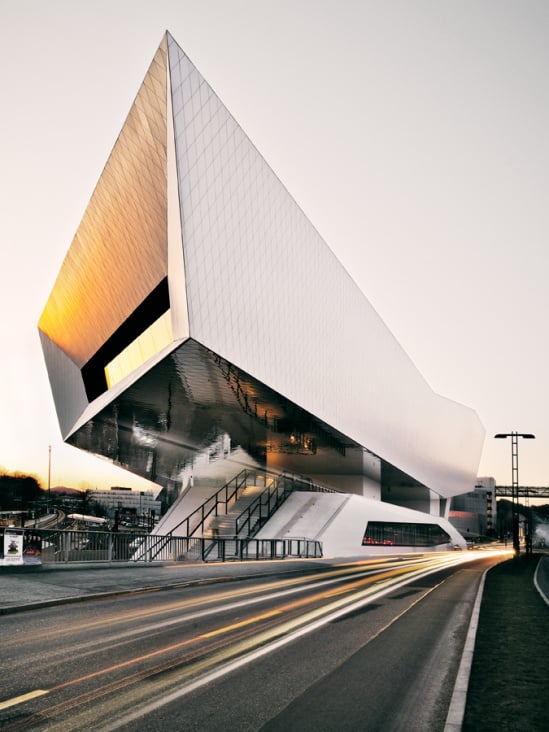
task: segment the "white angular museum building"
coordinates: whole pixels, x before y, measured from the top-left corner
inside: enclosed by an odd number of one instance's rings
[[[263,486],[274,476],[295,476],[295,488],[315,486],[335,492],[291,491],[284,503],[255,529],[268,538],[297,535],[322,541],[325,555],[359,554],[396,545],[422,548],[456,545],[463,541],[447,520],[450,497],[473,489],[485,431],[474,411],[434,393],[341,264],[218,97],[168,33],[163,38],[91,198],[39,322],[39,332],[63,438],[68,443],[105,458],[162,486],[161,497],[168,511],[157,531],[176,531],[182,519],[242,471],[264,471]]]

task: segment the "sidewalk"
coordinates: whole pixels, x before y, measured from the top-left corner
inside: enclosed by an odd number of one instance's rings
[[[69,602],[76,602],[98,596],[114,596],[131,592],[150,591],[208,583],[226,582],[247,577],[269,576],[307,572],[315,568],[321,569],[328,566],[327,562],[321,559],[184,564],[176,563],[138,565],[134,563],[117,565],[91,564],[46,565],[31,567],[0,568],[0,615]]]
[[[547,702],[549,671],[549,635],[546,631],[549,609],[547,578],[549,567],[549,555],[536,553],[497,564],[487,575],[483,595],[461,732],[492,732],[496,730],[511,730],[515,732],[541,732],[549,729],[549,709]]]

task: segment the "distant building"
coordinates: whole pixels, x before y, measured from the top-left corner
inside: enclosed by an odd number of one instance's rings
[[[115,510],[133,514],[137,516],[153,516],[160,517],[161,507],[161,502],[155,500],[153,491],[134,491],[129,488],[119,487],[113,487],[109,490],[91,490],[89,494],[89,498],[105,508],[109,515],[113,518]]]
[[[450,523],[466,537],[490,536],[495,535],[496,523],[496,486],[495,479],[490,477],[477,478],[474,490],[452,498],[450,507],[449,518]]]

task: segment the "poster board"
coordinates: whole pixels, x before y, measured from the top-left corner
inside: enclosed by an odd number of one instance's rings
[[[11,566],[34,565],[41,564],[42,541],[40,536],[33,532],[20,528],[0,527],[0,566]]]

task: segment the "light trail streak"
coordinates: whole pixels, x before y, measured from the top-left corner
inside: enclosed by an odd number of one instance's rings
[[[357,597],[373,593],[375,598],[390,591],[393,585],[405,570],[400,568],[391,572],[384,572],[384,581],[388,586],[381,594],[379,590],[379,574],[370,572],[368,577],[362,577],[348,586],[352,597],[344,597],[275,626],[259,632],[253,636],[234,640],[231,646],[202,650],[200,659],[181,668],[182,659],[164,663],[147,671],[138,671],[131,675],[55,705],[40,713],[40,717],[54,717],[71,709],[122,689],[130,689],[125,693],[133,699],[132,685],[137,681],[148,680],[150,686],[156,687],[154,692],[146,696],[156,696],[166,683],[165,676],[160,681],[153,679],[160,673],[172,669],[175,681],[181,683],[197,675],[202,675],[222,665],[224,669],[227,664],[246,653],[248,657],[267,643],[271,649],[273,640],[277,646],[289,632],[298,633],[314,621],[318,621],[324,616],[331,618],[345,613],[335,612],[343,608],[348,613],[347,605],[351,602],[355,606]],[[255,624],[261,620],[270,620],[290,610],[296,610],[332,596],[331,590],[321,592],[249,618],[180,642],[66,682],[51,688],[50,693],[60,690],[108,673],[181,648],[200,640],[227,634]],[[408,569],[411,576],[408,580],[431,573],[437,570]],[[373,583],[377,586],[356,591],[356,587]],[[186,693],[196,686],[191,681],[191,685]],[[65,721],[62,727],[66,731],[67,726]],[[79,729],[78,725],[70,729]]]
[[[269,583],[253,590],[243,589],[209,596],[210,603],[217,599],[218,606],[205,608],[201,605],[202,597],[191,601],[167,603],[171,611],[186,607],[200,606],[196,612],[184,614],[172,619],[159,621],[155,610],[142,613],[125,613],[123,618],[134,617],[151,617],[151,623],[123,630],[115,630],[108,618],[94,623],[94,627],[100,627],[103,631],[107,626],[116,635],[103,634],[100,639],[92,637],[87,641],[72,645],[72,652],[78,655],[81,662],[88,656],[94,656],[103,649],[111,651],[128,643],[135,637],[146,633],[149,638],[153,635],[159,635],[170,627],[187,624],[197,619],[202,620],[208,616],[236,610],[255,604],[279,600],[289,595],[308,591],[313,584],[317,586],[329,586],[346,581],[341,592],[349,592],[360,578],[368,578],[379,574],[379,567],[386,569],[392,565],[402,570],[403,565],[402,561],[380,562],[365,561],[348,565],[342,571],[338,569],[298,578],[292,578],[289,584],[294,586],[287,588],[283,580]],[[90,680],[94,677],[116,671],[122,667],[148,660],[165,652],[172,652],[202,638],[200,636],[192,641],[188,640],[179,645],[162,648],[148,654],[67,682],[63,686],[71,685]],[[329,596],[321,593],[309,598],[303,603],[292,603],[283,607],[278,613],[294,611],[305,604],[309,604]],[[63,661],[66,655],[64,647],[58,643],[56,647],[48,654],[52,662],[56,657]],[[229,597],[244,597],[237,602],[220,604]],[[404,566],[420,566],[424,563],[415,560],[404,564]],[[79,630],[89,631],[89,624],[82,623],[77,626]],[[284,587],[268,594],[257,594],[267,589]],[[222,628],[214,631],[214,635],[222,635],[227,632]],[[256,623],[257,619],[251,618],[245,625]],[[349,576],[355,578],[355,582],[349,582]],[[367,571],[356,572],[367,567]],[[165,607],[159,615],[166,612]],[[255,593],[255,597],[248,596]],[[41,640],[43,635],[39,633]]]
[[[313,584],[331,584],[344,581],[349,575],[358,576],[365,576],[392,566],[399,567],[425,564],[416,558],[407,561],[397,560],[379,562],[370,560],[347,564],[342,570],[337,569],[320,572],[302,577],[294,577],[264,584],[253,588],[241,588],[222,593],[218,593],[187,600],[172,601],[158,605],[151,609],[143,609],[121,613],[102,615],[100,619],[81,622],[48,629],[40,628],[34,633],[27,633],[26,642],[32,642],[33,638],[42,640],[49,635],[53,635],[58,642],[62,637],[81,631],[89,633],[95,629],[104,630],[107,626],[111,631],[117,626],[150,618],[151,624],[117,631],[115,643],[107,637],[100,639],[93,638],[74,647],[81,653],[89,648],[92,653],[104,644],[111,648],[120,646],[129,639],[144,632],[157,633],[171,626],[252,604],[256,604],[299,592],[305,592]],[[160,620],[161,616],[181,610],[190,610],[199,608],[196,612],[183,614],[167,620]],[[18,646],[20,641],[16,638],[11,641]],[[216,603],[216,607],[208,608],[204,606]],[[10,645],[10,639],[6,639],[5,644]],[[357,569],[366,570],[357,574]],[[225,602],[237,598],[236,602]],[[272,594],[264,594],[270,590]]]
[[[306,585],[331,577],[344,579],[346,575],[356,573],[357,568],[369,567],[372,571],[376,568],[383,569],[389,564],[398,564],[402,566],[402,559],[394,559],[388,560],[367,560],[349,563],[330,570],[325,570],[304,576],[290,577],[268,582],[253,588],[241,588],[204,596],[190,600],[181,600],[158,603],[152,608],[126,611],[122,613],[117,609],[116,613],[105,613],[100,618],[87,620],[52,629],[56,636],[66,635],[83,630],[90,631],[96,628],[113,627],[149,617],[157,620],[161,615],[170,613],[176,610],[184,610],[199,606],[204,611],[204,605],[244,597],[249,599],[251,595],[281,588],[289,591],[291,587],[299,586],[298,592],[306,589]],[[179,588],[178,582],[166,588],[144,588],[138,591],[117,594],[116,598],[134,596],[138,594],[150,594]],[[27,639],[38,638],[43,639],[46,631],[42,628],[27,635]],[[180,589],[199,587],[192,582],[180,582]],[[248,576],[240,578],[235,576],[236,580],[247,580],[255,578]],[[90,602],[98,602],[97,598],[90,598]],[[413,560],[414,564],[419,561],[416,555]],[[113,598],[105,597],[100,599],[108,600]]]
[[[248,629],[264,621],[270,622],[285,613],[302,609],[322,600],[332,601],[256,633],[252,637],[236,638],[229,647],[211,648],[200,651],[200,656],[207,656],[192,663],[192,658],[170,660],[149,670],[137,672],[130,677],[106,685],[78,697],[81,701],[89,701],[109,693],[114,689],[125,688],[136,681],[155,676],[161,671],[172,669],[172,682],[184,683],[184,687],[173,693],[182,695],[206,681],[200,681],[205,674],[210,679],[228,671],[236,665],[246,663],[323,625],[421,577],[437,572],[442,568],[472,561],[474,557],[469,552],[465,555],[406,562],[404,567],[402,561],[395,562],[390,570],[387,562],[383,563],[383,571],[372,568],[380,564],[354,563],[342,572],[330,571],[331,579],[326,579],[326,573],[317,573],[317,584],[325,585],[322,591],[245,619],[155,650],[65,682],[46,690],[36,690],[4,702],[0,709],[22,703],[33,698],[85,682],[188,647],[203,640],[226,636],[238,630]],[[310,575],[301,579],[302,584],[279,592],[274,592],[228,605],[232,609],[255,602],[279,599],[287,595],[309,589],[313,581]],[[249,591],[239,591],[221,594],[222,598],[248,595]],[[227,606],[205,610],[207,615],[226,610]],[[344,586],[326,589],[344,579],[351,579]],[[284,581],[267,584],[267,590],[284,585]],[[203,616],[203,611],[185,618]],[[199,675],[200,679],[190,682],[189,678]],[[168,703],[170,696],[163,695],[164,703]],[[290,584],[300,582],[295,577]],[[173,607],[178,607],[178,603],[169,603]],[[182,622],[178,617],[171,622]],[[252,592],[264,591],[264,587]],[[144,632],[142,627],[135,632]],[[182,662],[187,665],[181,670]],[[489,555],[483,551],[482,557]],[[357,566],[361,570],[357,575]]]
[[[100,676],[108,674],[166,654],[181,649],[190,645],[209,638],[227,634],[236,629],[256,624],[262,620],[270,619],[292,610],[317,602],[330,596],[329,593],[320,592],[296,602],[287,604],[273,610],[255,615],[245,620],[222,627],[179,642],[158,648],[153,651],[132,658],[67,681],[50,688],[49,692],[57,691],[67,687],[76,685]],[[364,583],[378,578],[377,572],[350,584],[347,593],[358,583]],[[277,593],[271,596],[258,598],[258,600],[275,599],[287,593]],[[249,601],[238,603],[235,607],[247,606]],[[216,612],[224,611],[228,608],[216,608]],[[194,617],[204,617],[204,613],[199,613]],[[141,626],[136,632],[143,634],[143,630]],[[179,618],[174,622],[182,622]],[[335,580],[328,580],[330,584]]]
[[[158,658],[205,640],[227,634],[243,628],[252,626],[264,620],[270,620],[290,611],[294,611],[331,597],[333,592],[323,590],[301,600],[285,604],[270,611],[258,614],[237,623],[230,624],[168,646],[164,646],[155,650],[64,682],[41,692],[43,694],[51,693],[87,682],[95,678],[126,669],[154,658]],[[365,572],[361,572],[357,578],[338,589],[337,594],[348,593],[365,584],[381,581],[379,572],[372,563],[365,562],[369,569]],[[309,589],[313,582],[311,577],[305,577],[306,584],[254,598],[251,602],[261,602],[280,599],[284,596]],[[249,598],[240,602],[199,612],[183,618],[175,618],[169,624],[178,624],[199,617],[249,605]],[[356,575],[356,564],[353,571],[348,567],[341,573],[334,571],[327,573],[333,578],[325,580],[326,574],[322,573],[316,574],[317,584],[330,586],[347,578],[351,574]],[[387,563],[384,563],[382,577],[388,579],[394,572],[400,574],[411,570],[400,563],[393,572],[387,572]],[[4,703],[9,706],[27,701],[22,696]],[[143,634],[143,626],[128,632],[128,635]],[[242,594],[238,593],[222,593],[222,599],[228,596]],[[270,583],[268,587],[279,587],[282,582]],[[149,673],[157,673],[159,669],[154,667]],[[173,609],[178,607],[178,603],[170,603]],[[108,638],[105,642],[112,648],[112,643]],[[183,662],[179,658],[175,664],[179,665]],[[291,584],[296,584],[299,580],[295,578]],[[166,670],[166,665],[162,664],[162,670]],[[362,568],[362,564],[357,565]]]
[[[387,581],[387,587],[372,587],[361,591],[345,604],[344,597],[324,607],[257,635],[205,659],[194,665],[176,673],[172,683],[184,684],[172,691],[163,692],[158,683],[149,697],[155,700],[137,705],[134,700],[132,711],[110,722],[103,728],[103,732],[111,732],[146,715],[171,702],[178,700],[193,691],[224,676],[228,673],[268,654],[308,633],[312,632],[341,617],[379,599],[387,594],[404,586],[416,579],[435,573],[440,567],[414,571],[411,576],[405,579],[392,578]],[[438,584],[422,593],[408,608],[375,634],[375,638],[406,612],[442,583]],[[466,559],[448,562],[449,566],[464,563]]]

